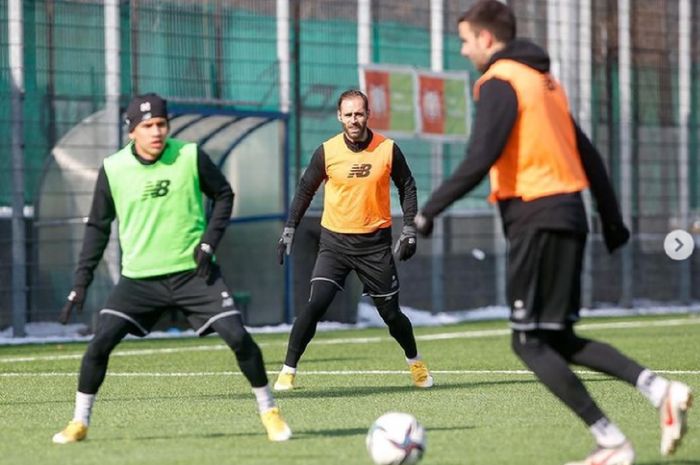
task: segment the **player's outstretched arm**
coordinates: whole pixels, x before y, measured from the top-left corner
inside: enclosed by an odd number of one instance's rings
[[[492,165],[496,163],[507,143],[518,114],[518,101],[514,90],[510,84],[496,77],[485,82],[480,89],[480,96],[476,109],[476,114],[472,128],[470,141],[466,156],[450,177],[435,190],[420,211],[420,226],[416,220],[419,234],[426,236],[430,234],[434,218],[452,204],[477,186],[488,173]]]
[[[394,247],[393,254],[401,261],[408,260],[415,254],[417,247],[417,241],[415,223],[415,216],[417,212],[417,192],[415,180],[404,156],[398,145],[394,144],[393,153],[391,176],[393,182],[397,188],[403,214],[403,227],[399,238]]]
[[[297,227],[308,208],[314,196],[321,184],[326,178],[325,167],[325,156],[322,144],[314,153],[309,164],[301,178],[296,192],[290,207],[289,214],[280,238],[277,245],[277,251],[278,261],[281,266],[284,262],[284,255],[291,255],[294,234]]]
[[[629,231],[624,223],[617,199],[611,182],[607,174],[601,155],[572,117],[576,133],[577,146],[585,173],[589,182],[590,190],[595,200],[597,208],[601,218],[603,234],[607,249],[610,253],[622,246],[629,240],[630,235]]]
[[[235,196],[227,179],[206,153],[198,147],[197,164],[201,190],[212,202],[211,209],[205,230],[200,241],[192,252],[196,266],[196,274],[205,279],[209,278],[214,260],[214,253],[228,226],[230,221]]]
[[[201,191],[212,201],[211,209],[207,223],[206,229],[202,237],[201,243],[210,245],[212,251],[216,249],[228,226],[230,221],[234,202],[234,194],[230,184],[218,167],[213,163],[208,155],[200,148],[198,148],[198,158],[197,162],[200,186]]]
[[[112,222],[116,216],[116,211],[107,176],[103,166],[98,173],[98,177],[95,186],[91,208],[87,222],[78,264],[75,274],[73,289],[69,292],[66,302],[59,313],[59,322],[64,324],[68,322],[73,311],[81,313],[87,293],[87,289],[93,279],[94,271],[101,259],[109,240]]]

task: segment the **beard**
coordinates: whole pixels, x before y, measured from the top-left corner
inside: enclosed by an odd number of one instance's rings
[[[365,138],[366,134],[367,124],[349,124],[344,126],[344,132],[347,138],[353,141],[358,142]]]

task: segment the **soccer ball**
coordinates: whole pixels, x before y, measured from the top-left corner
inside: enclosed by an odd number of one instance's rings
[[[407,413],[389,412],[379,417],[370,428],[366,438],[366,445],[370,456],[376,465],[412,465],[418,463],[424,454],[426,443],[425,432],[423,427],[413,415]]]

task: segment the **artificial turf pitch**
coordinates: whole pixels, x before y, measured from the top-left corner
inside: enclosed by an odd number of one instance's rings
[[[435,327],[416,328],[419,349],[434,375],[435,387],[424,391],[413,387],[400,349],[384,329],[349,330],[317,333],[299,365],[298,390],[275,394],[295,437],[285,443],[270,443],[266,439],[249,386],[238,370],[234,356],[218,337],[153,340],[126,340],[113,352],[107,377],[97,398],[87,439],[83,443],[60,446],[51,443],[51,435],[63,428],[71,417],[83,343],[0,346],[0,464],[91,464],[312,465],[371,464],[365,449],[365,435],[374,418],[388,411],[409,411],[426,427],[428,444],[422,465],[559,464],[582,458],[595,446],[585,426],[528,373],[510,351],[510,337],[504,320]],[[700,395],[700,318],[697,314],[616,319],[587,319],[579,325],[579,334],[608,342],[645,365],[691,386]],[[578,371],[601,408],[624,430],[637,451],[637,464],[700,465],[700,406],[690,411],[688,434],[676,455],[663,459],[659,454],[658,414],[635,389],[608,376]],[[287,334],[254,334],[263,351],[271,383],[284,358]]]

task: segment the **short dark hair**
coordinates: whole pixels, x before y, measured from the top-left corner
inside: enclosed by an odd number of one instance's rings
[[[498,41],[505,42],[509,42],[515,38],[516,34],[516,20],[513,11],[506,5],[497,0],[480,0],[459,17],[458,23],[467,22],[474,26],[475,30],[485,29],[489,31],[495,36]]]
[[[341,105],[344,100],[349,98],[358,97],[362,98],[364,104],[365,110],[369,111],[369,105],[367,96],[359,90],[355,89],[348,89],[341,94],[338,99],[337,104],[337,110],[340,111]]]

